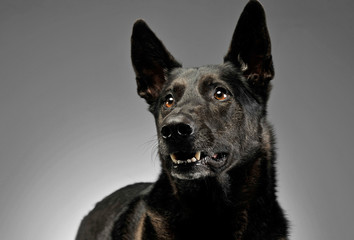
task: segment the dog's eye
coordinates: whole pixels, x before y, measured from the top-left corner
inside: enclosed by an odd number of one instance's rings
[[[175,101],[172,95],[171,94],[167,96],[164,104],[166,108],[171,108],[174,104]]]
[[[226,89],[219,87],[217,88],[216,89],[214,94],[214,98],[220,101],[226,100],[227,99],[229,95],[228,96],[228,91]]]

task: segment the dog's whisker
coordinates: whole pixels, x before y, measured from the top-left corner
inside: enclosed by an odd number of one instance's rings
[[[150,139],[146,141],[144,145],[147,146],[146,149],[146,151],[150,151],[151,152],[151,156],[150,157],[153,162],[156,162],[154,161],[158,160],[158,143],[157,136],[155,135],[150,138]]]

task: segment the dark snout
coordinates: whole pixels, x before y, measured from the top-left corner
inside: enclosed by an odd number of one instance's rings
[[[194,126],[193,122],[190,117],[184,116],[179,115],[179,116],[170,117],[164,121],[164,122],[161,128],[161,136],[167,141],[172,141],[170,140],[178,141],[182,141],[186,140],[191,137],[194,133]]]

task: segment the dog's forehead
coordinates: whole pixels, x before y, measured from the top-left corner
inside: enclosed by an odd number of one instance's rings
[[[178,68],[171,72],[168,84],[170,88],[171,87],[178,86],[191,87],[203,84],[211,84],[215,82],[222,81],[227,81],[230,75],[234,77],[239,77],[236,70],[224,65],[209,65],[207,66],[198,67],[192,68]]]

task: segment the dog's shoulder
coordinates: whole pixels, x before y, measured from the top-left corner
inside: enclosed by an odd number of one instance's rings
[[[80,225],[78,233],[76,237],[77,240],[82,239],[90,240],[91,239],[111,239],[111,232],[115,222],[125,211],[129,206],[130,203],[141,196],[147,194],[150,190],[153,184],[151,183],[134,183],[136,184],[129,185],[118,190],[109,195],[95,205],[94,209],[91,210],[87,216],[85,216]]]

